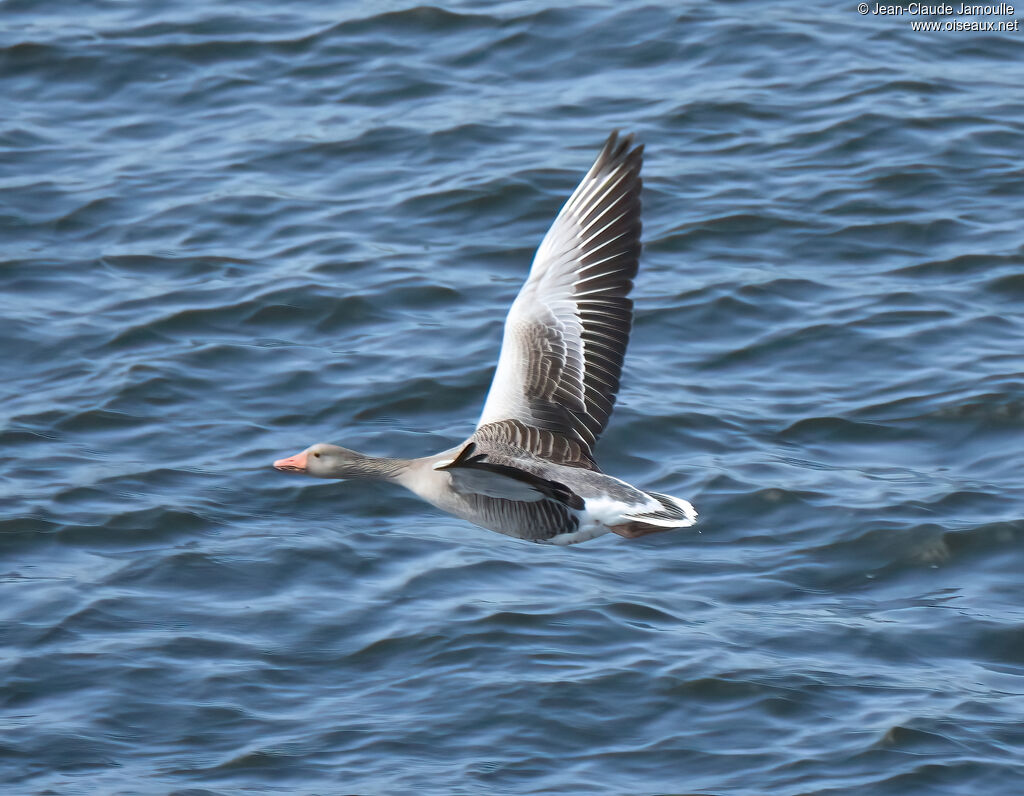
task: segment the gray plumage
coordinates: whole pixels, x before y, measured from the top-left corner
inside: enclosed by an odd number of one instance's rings
[[[619,387],[622,364],[632,324],[632,303],[629,296],[640,253],[642,147],[613,133],[585,177],[562,209],[538,248],[529,276],[507,315],[498,366],[477,427],[465,444],[422,459],[377,459],[322,443],[274,464],[280,469],[325,477],[368,477],[396,482],[442,509],[484,527],[524,539],[562,544],[581,541],[612,531],[628,537],[694,524],[696,513],[686,500],[641,490],[600,471],[592,449],[610,418]]]

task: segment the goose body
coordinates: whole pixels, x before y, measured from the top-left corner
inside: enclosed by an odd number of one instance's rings
[[[506,319],[500,359],[477,428],[463,444],[435,455],[416,459],[375,458],[322,442],[273,464],[277,469],[327,478],[370,478],[398,483],[440,509],[488,529],[535,542],[572,545],[612,531],[627,538],[693,525],[698,514],[686,500],[640,489],[600,471],[592,450],[613,409],[632,321],[632,303],[628,296],[637,271],[640,248],[640,174],[643,147],[613,133],[584,179],[562,209],[538,249],[529,275]]]

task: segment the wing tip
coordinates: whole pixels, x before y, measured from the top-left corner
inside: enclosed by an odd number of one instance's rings
[[[638,144],[634,147],[635,133],[631,132],[620,137],[621,131],[615,128],[607,138],[598,158],[598,163],[616,165],[626,162],[627,160],[642,161],[644,149],[644,144]]]

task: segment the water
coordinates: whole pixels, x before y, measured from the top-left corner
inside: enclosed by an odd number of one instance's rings
[[[595,4],[556,11],[536,2],[457,4],[447,9],[392,3],[9,3],[0,30],[0,305],[0,618],[0,782],[13,794],[445,793],[1004,794],[1020,792],[1024,738],[1024,445],[1023,50],[1020,34],[912,33],[907,18],[859,16],[852,3]],[[385,486],[316,482],[273,472],[269,462],[321,439],[382,455],[425,455],[465,438],[490,382],[504,316],[546,227],[613,128],[636,131],[645,145],[645,253],[635,293],[638,315],[618,407],[597,454],[606,470],[642,486],[690,498],[702,513],[699,528],[630,542],[612,536],[567,549],[531,545],[475,528]]]

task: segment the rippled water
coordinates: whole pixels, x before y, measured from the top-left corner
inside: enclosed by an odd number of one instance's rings
[[[858,15],[852,3],[596,4],[558,11],[534,2],[455,4],[447,10],[399,3],[8,3],[0,33],[0,307],[0,644],[0,779],[10,793],[438,793],[1005,794],[1019,792],[1024,766],[1024,319],[1023,52],[1020,34],[912,33],[906,19]],[[636,131],[645,145],[645,254],[636,288],[637,320],[618,409],[598,454],[606,470],[646,487],[691,498],[702,513],[697,529],[630,542],[609,536],[569,549],[534,546],[466,525],[388,487],[319,482],[276,474],[268,463],[320,439],[380,454],[424,455],[459,441],[472,429],[491,375],[503,317],[549,222],[613,127]]]

